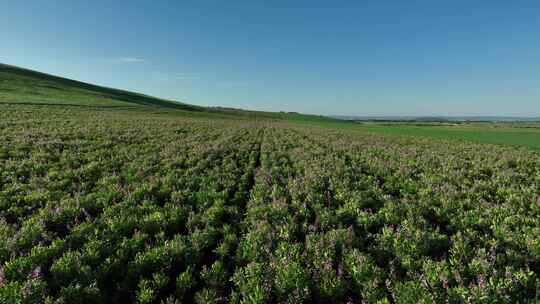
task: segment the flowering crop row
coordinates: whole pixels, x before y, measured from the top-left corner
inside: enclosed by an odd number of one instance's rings
[[[166,112],[142,113],[132,110],[95,110],[64,107],[55,109],[35,106],[9,106],[0,113],[0,233],[0,303],[313,303],[412,303],[462,303],[525,302],[537,299],[540,281],[540,154],[529,150],[452,141],[384,136],[265,121],[240,121],[179,117]]]

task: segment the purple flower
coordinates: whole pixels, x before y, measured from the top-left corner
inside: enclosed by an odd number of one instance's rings
[[[481,275],[478,276],[477,281],[478,285],[480,288],[481,289],[486,289],[487,286],[485,276],[481,274]]]
[[[447,276],[443,274],[441,274],[439,278],[441,282],[444,289],[448,289],[449,287],[449,282]]]
[[[35,279],[39,279],[41,276],[42,275],[41,270],[41,266],[38,266],[31,272],[30,277],[30,278]]]
[[[3,286],[5,284],[6,280],[5,275],[4,268],[0,266],[0,286]]]

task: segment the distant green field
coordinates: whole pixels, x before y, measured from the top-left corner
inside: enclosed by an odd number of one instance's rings
[[[484,122],[458,123],[454,124],[450,123],[437,123],[399,122],[401,123],[385,122],[359,122],[355,123],[348,121],[305,121],[305,123],[311,125],[315,124],[321,127],[336,129],[355,132],[383,134],[385,135],[425,137],[446,140],[456,140],[467,141],[477,143],[496,144],[518,146],[536,149],[540,149],[540,123],[494,123]]]
[[[499,144],[521,146],[540,149],[540,124],[536,125],[528,125],[528,127],[521,127],[515,124],[479,123],[448,125],[419,125],[403,123],[396,124],[380,123],[365,123],[346,127],[349,129],[386,134],[413,136],[423,136],[441,139],[463,140],[480,143]]]

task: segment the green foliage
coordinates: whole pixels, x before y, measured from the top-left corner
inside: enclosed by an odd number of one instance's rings
[[[10,105],[0,111],[0,237],[0,303],[382,303],[492,303],[535,302],[540,285],[540,195],[540,154],[531,150],[420,138],[384,136],[272,121],[214,120],[177,116],[167,112],[144,113],[137,110],[103,109]]]
[[[430,297],[430,295],[426,288],[422,286],[421,282],[415,281],[408,282],[398,283],[395,289],[395,293],[396,303],[402,304],[409,303],[422,303],[420,304],[435,303],[434,299]]]
[[[101,297],[100,290],[93,284],[86,286],[77,283],[73,284],[73,283],[66,286],[62,287],[59,293],[58,297],[54,302],[59,304],[78,303],[94,303],[96,304],[103,303],[103,299]]]
[[[371,303],[375,303],[376,301],[385,297],[385,293],[383,273],[382,269],[376,266],[370,257],[363,254],[357,249],[347,250],[344,256],[344,267],[349,279],[351,283],[351,286],[354,292],[361,296],[361,298]]]
[[[272,287],[268,271],[268,266],[260,263],[251,263],[246,266],[237,270],[234,276],[234,282],[240,294],[240,303],[267,303],[271,298]]]
[[[176,294],[177,296],[180,300],[185,299],[189,296],[190,292],[197,284],[197,283],[194,272],[191,266],[188,266],[187,270],[186,270],[179,274],[177,278],[176,279]]]
[[[143,279],[139,282],[138,286],[137,297],[137,303],[144,304],[153,303],[157,297],[160,290],[166,287],[169,281],[168,277],[161,273],[156,273],[153,274],[151,279]]]
[[[3,304],[22,304],[23,302],[23,296],[21,291],[23,287],[23,284],[19,282],[11,282],[7,284],[3,283],[0,287],[0,303]]]
[[[69,251],[62,256],[54,262],[50,268],[51,275],[54,283],[59,286],[64,286],[69,285],[73,283],[81,283],[85,284],[91,282],[91,268],[83,264],[81,252],[75,252]]]
[[[198,304],[213,303],[219,303],[219,298],[216,291],[214,289],[204,288],[196,293],[195,296],[195,300],[194,302]]]
[[[310,275],[302,261],[302,249],[300,245],[296,244],[280,243],[276,251],[278,261],[274,267],[274,281],[273,283],[278,301],[290,303],[301,303],[309,299],[310,299],[311,285],[311,280]]]

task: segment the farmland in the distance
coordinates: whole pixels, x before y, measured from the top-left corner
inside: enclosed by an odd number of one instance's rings
[[[355,127],[360,130],[378,133],[413,136],[422,136],[440,139],[464,140],[472,142],[483,143],[522,146],[536,149],[540,149],[540,123],[441,123],[424,124],[408,123],[365,123]]]
[[[421,137],[445,140],[452,140],[469,142],[512,146],[519,147],[525,147],[533,149],[540,149],[540,122],[465,122],[461,121],[449,122],[393,121],[350,121],[338,124],[334,121],[320,122],[316,125],[345,130],[386,135]]]
[[[70,81],[7,66],[0,66],[0,303],[454,303],[524,303],[538,301],[540,284],[540,156],[536,124],[491,124],[435,125],[353,123],[294,113],[269,113],[176,104],[142,95]]]

